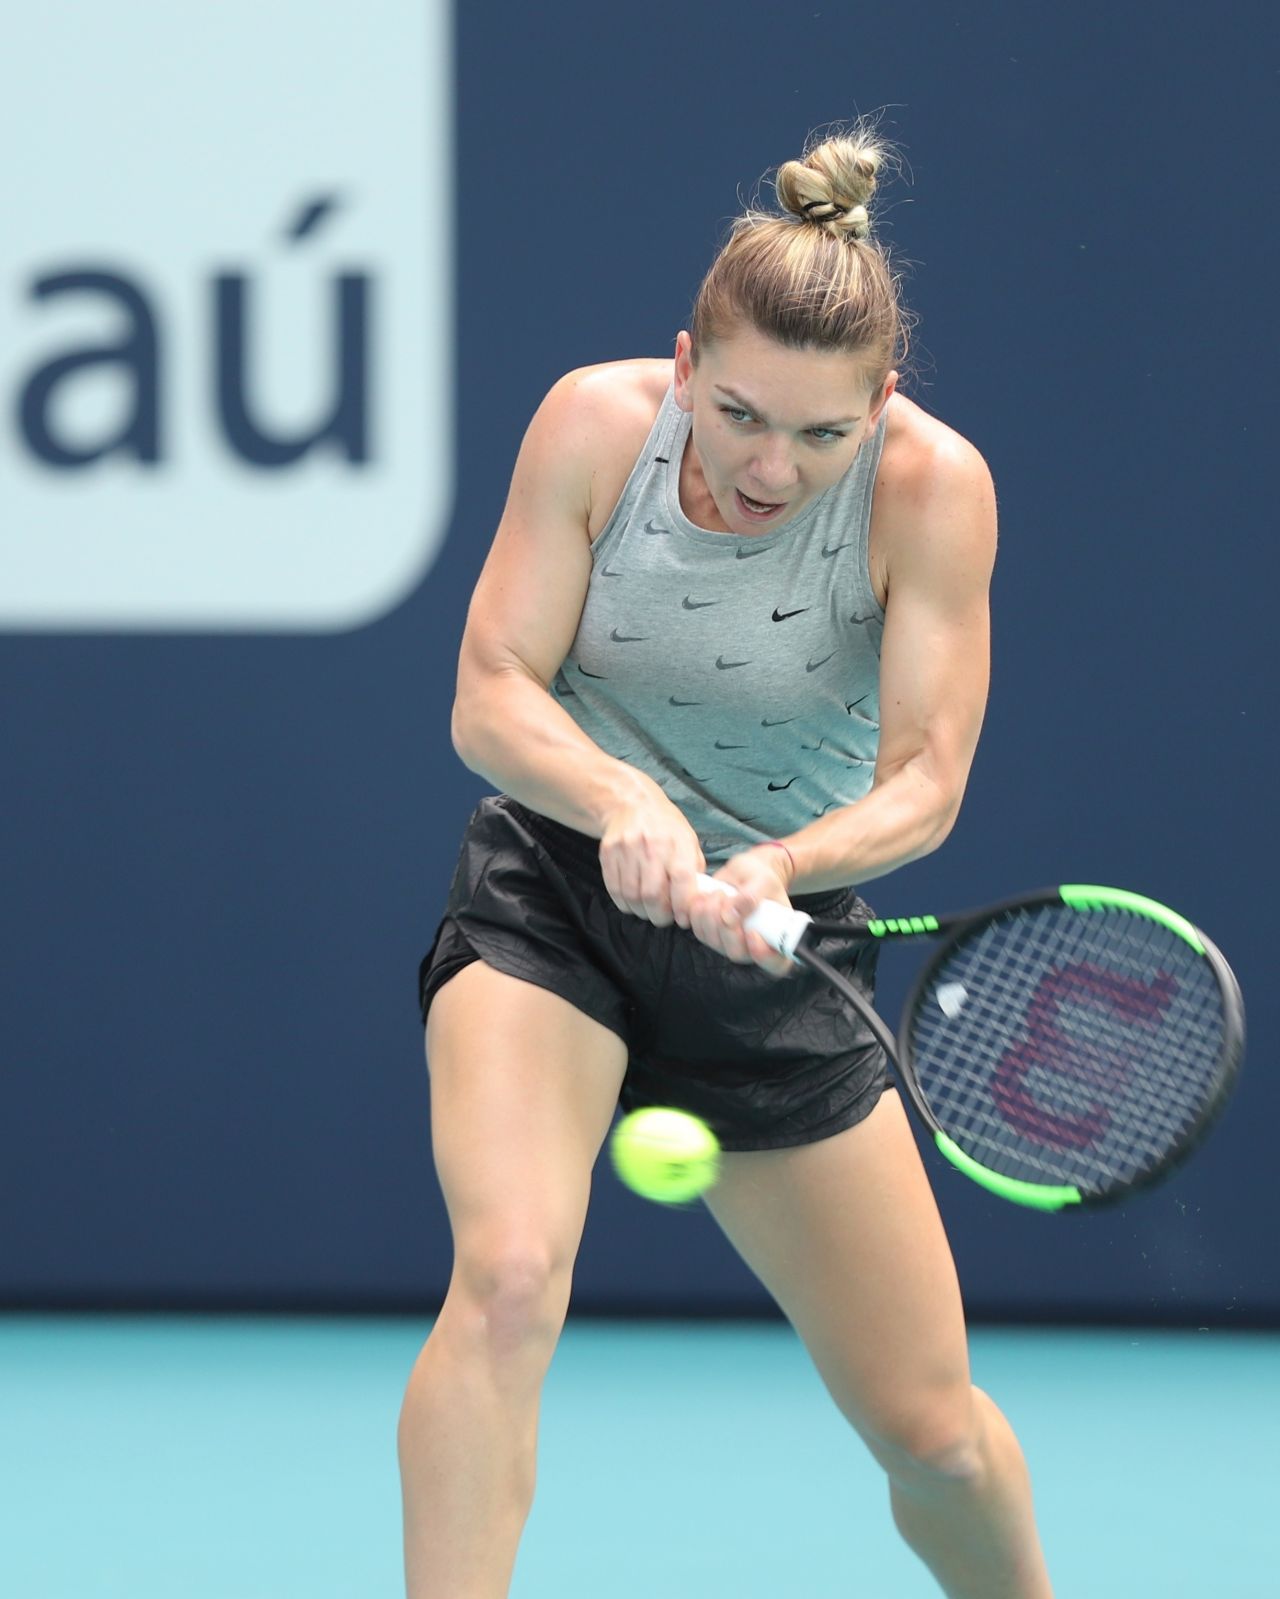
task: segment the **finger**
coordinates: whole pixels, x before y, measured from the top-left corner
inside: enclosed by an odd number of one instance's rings
[[[611,893],[619,909],[630,914],[642,914],[641,863],[633,849],[622,849],[617,854],[614,867],[614,884]]]
[[[749,953],[754,961],[775,976],[783,976],[789,973],[794,965],[790,958],[782,955],[757,933],[749,931],[746,936],[746,945]]]
[[[646,858],[642,863],[639,882],[639,899],[642,913],[653,925],[666,926],[671,925],[672,917],[669,889],[668,871],[664,864]]]
[[[737,899],[731,901],[727,899],[720,910],[716,928],[720,950],[732,961],[741,965],[753,960],[747,948],[747,935],[743,926],[743,920]]]
[[[696,866],[690,869],[679,869],[671,873],[669,885],[670,899],[673,920],[683,928],[689,928],[692,907],[699,896],[695,875],[701,868]]]

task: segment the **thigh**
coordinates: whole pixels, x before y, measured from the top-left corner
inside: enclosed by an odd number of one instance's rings
[[[852,1423],[871,1441],[901,1437],[920,1418],[943,1420],[946,1407],[968,1408],[970,1388],[963,1310],[953,1261],[928,1181],[897,1093],[889,1091],[865,1120],[832,1138],[797,1147],[724,1156],[721,1179],[706,1197],[710,1210],[739,1253],[766,1286],[803,1339],[831,1393]]]
[[[495,970],[478,959],[451,978],[436,994],[428,1014],[426,1038],[431,1094],[432,1138],[436,1164],[458,1251],[480,1252],[484,1257],[546,1255],[551,1268],[568,1265],[576,1251],[586,1213],[592,1168],[613,1116],[626,1064],[626,1048],[618,1036],[555,993]]]

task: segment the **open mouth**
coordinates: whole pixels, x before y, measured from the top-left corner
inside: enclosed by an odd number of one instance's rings
[[[786,508],[785,502],[773,503],[756,501],[748,497],[739,489],[735,488],[735,494],[739,510],[748,520],[760,522],[769,520]]]

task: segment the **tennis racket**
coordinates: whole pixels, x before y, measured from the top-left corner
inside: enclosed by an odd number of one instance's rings
[[[1062,885],[958,915],[825,922],[767,900],[745,923],[781,953],[821,974],[863,1017],[893,1062],[898,1081],[945,1158],[970,1178],[1007,1200],[1046,1211],[1110,1202],[1162,1179],[1190,1154],[1219,1115],[1238,1075],[1244,1052],[1244,1010],[1239,984],[1223,956],[1204,934],[1170,908],[1135,893],[1092,885]],[[865,998],[818,951],[823,943],[929,937],[941,939],[908,995],[896,1040]],[[732,892],[728,885],[701,875],[698,885]]]

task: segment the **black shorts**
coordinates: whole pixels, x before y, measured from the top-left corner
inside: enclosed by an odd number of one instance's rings
[[[776,978],[757,966],[732,963],[677,926],[657,927],[616,907],[603,886],[597,842],[499,795],[482,801],[468,824],[443,919],[418,975],[422,1018],[439,988],[474,959],[560,996],[621,1038],[630,1056],[620,1097],[624,1110],[656,1104],[681,1108],[706,1119],[727,1151],[758,1150],[816,1142],[858,1123],[873,1109],[885,1085],[885,1054],[865,1025],[822,979],[802,967]],[[872,997],[877,947],[871,942],[853,949],[833,945],[832,961],[867,997]],[[820,918],[870,913],[854,890],[795,897],[794,906]]]

